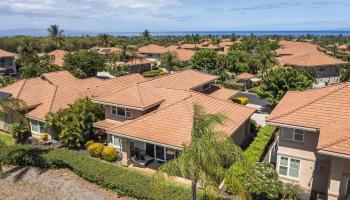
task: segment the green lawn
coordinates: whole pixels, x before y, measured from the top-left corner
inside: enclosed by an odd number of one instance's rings
[[[7,133],[0,131],[0,146],[1,144],[10,145],[14,144],[13,138]]]

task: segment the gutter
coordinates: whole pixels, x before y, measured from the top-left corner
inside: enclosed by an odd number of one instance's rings
[[[350,159],[350,155],[339,153],[332,152],[321,150],[316,151],[320,154],[331,156],[336,157],[348,159]]]
[[[271,125],[282,127],[289,128],[299,129],[302,130],[315,132],[319,132],[319,129],[317,128],[304,127],[300,126],[290,125],[288,124],[278,123],[266,121],[266,124]]]

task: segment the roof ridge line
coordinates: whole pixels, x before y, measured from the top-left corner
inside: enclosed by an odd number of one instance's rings
[[[141,103],[143,106],[144,108],[145,106],[145,105],[144,101],[142,97],[142,93],[140,91],[139,85],[136,83],[137,90],[141,101]]]
[[[342,85],[338,88],[332,91],[325,93],[327,94],[322,95],[319,97],[311,101],[309,101],[299,106],[294,109],[292,109],[292,110],[281,114],[267,120],[270,121],[286,115],[296,111],[302,108],[315,102],[320,100],[325,97],[330,95],[331,94],[336,92],[346,87],[347,86],[349,85],[347,84],[340,84]]]
[[[25,84],[26,84],[27,80],[25,78],[23,82],[23,83],[20,89],[16,98],[20,98],[19,97],[23,89]]]
[[[99,96],[96,98],[100,98],[112,95],[116,93],[131,87],[139,83],[135,83],[130,85],[115,91],[114,92]]]
[[[55,91],[53,97],[52,95],[52,99],[51,104],[49,108],[49,111],[50,113],[53,106],[54,100],[55,102],[55,97],[57,93],[58,86],[55,86]]]

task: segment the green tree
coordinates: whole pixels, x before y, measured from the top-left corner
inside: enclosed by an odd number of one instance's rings
[[[99,34],[98,37],[99,41],[100,39],[100,44],[104,47],[110,47],[112,43],[112,37],[110,35],[106,34]]]
[[[1,76],[0,74],[0,88],[4,87],[13,83],[17,80],[13,78],[8,76]]]
[[[268,101],[275,106],[288,90],[304,90],[308,88],[311,88],[314,81],[314,79],[310,73],[306,71],[297,70],[293,68],[289,67],[279,67],[269,70],[267,73],[262,79],[261,84],[257,93],[260,98],[268,98]]]
[[[142,35],[144,39],[144,40],[149,41],[151,39],[151,35],[149,30],[145,29],[145,30],[142,34]]]
[[[52,64],[53,60],[53,57],[46,54],[39,57],[40,56],[35,56],[35,58],[31,60],[21,61],[21,65],[22,65],[19,70],[19,74],[21,78],[27,78],[38,77],[45,73],[51,72],[58,71],[62,70],[62,68],[56,65]]]
[[[49,33],[49,37],[51,41],[55,44],[57,48],[61,48],[63,44],[64,40],[64,34],[63,36],[64,30],[60,30],[58,25],[50,25],[50,26],[47,30]]]
[[[210,50],[199,50],[201,51],[197,51],[192,57],[190,61],[190,64],[192,68],[197,70],[209,72],[209,73],[215,70],[216,70],[217,63],[218,59],[218,55],[217,52]]]
[[[49,113],[46,117],[46,129],[50,129],[56,132],[61,141],[69,148],[80,148],[84,143],[86,141],[92,138],[96,140],[94,129],[92,124],[98,120],[103,119],[104,115],[103,109],[101,105],[95,104],[88,98],[84,98],[78,100],[72,105],[68,108],[55,113]]]
[[[274,52],[268,44],[267,44],[260,46],[257,48],[259,64],[259,68],[261,73],[261,75],[263,78],[267,70],[278,64],[275,53]]]
[[[106,59],[105,57],[95,52],[86,50],[76,52],[72,53],[67,53],[64,58],[64,69],[68,70],[69,71],[75,76],[79,78],[83,78],[92,77],[97,75],[97,72],[102,71],[105,69],[105,65]]]
[[[217,114],[206,114],[201,107],[197,105],[194,109],[194,114],[193,118],[194,122],[192,132],[192,139],[190,144],[184,146],[179,157],[166,163],[160,167],[159,172],[175,176],[179,176],[191,180],[192,184],[192,199],[195,200],[197,196],[197,184],[200,183],[203,187],[206,195],[213,197],[220,197],[219,186],[220,184],[228,174],[227,166],[229,166],[233,163],[243,160],[242,150],[234,143],[234,141],[223,134],[216,131],[214,127],[219,124],[224,122],[224,116]],[[249,197],[249,195],[238,180],[233,183],[238,189],[240,197],[244,199]]]
[[[22,122],[12,124],[10,131],[11,134],[14,139],[16,144],[23,144],[27,142],[29,137],[31,136],[30,128],[29,127],[29,123],[25,120],[20,121]]]
[[[227,64],[226,69],[237,74],[244,72],[248,72],[253,73],[254,71],[251,67],[252,56],[246,52],[241,50],[233,50],[229,52],[226,54]]]
[[[173,71],[177,70],[178,66],[180,66],[180,62],[177,57],[177,55],[173,52],[168,52],[164,54],[163,54],[160,59],[161,63],[161,66],[166,68],[168,71],[169,74],[172,70]]]

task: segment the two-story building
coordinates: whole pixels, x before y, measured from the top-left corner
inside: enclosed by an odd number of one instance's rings
[[[0,89],[0,93],[5,94],[10,97],[22,100],[25,104],[23,108],[30,123],[32,136],[39,139],[41,134],[48,133],[44,128],[46,117],[48,113],[54,113],[62,109],[68,108],[72,104],[79,98],[92,97],[119,90],[130,85],[147,80],[141,74],[134,74],[108,79],[100,79],[95,77],[83,79],[76,78],[67,71],[60,71],[56,72],[46,73],[39,77],[24,79],[16,82],[10,85]],[[0,130],[9,131],[11,125],[15,120],[9,115],[2,121],[0,121]],[[50,138],[57,139],[57,133],[49,132]]]
[[[6,74],[7,75],[11,73],[17,73],[17,72],[15,61],[15,57],[18,55],[4,50],[0,49],[0,73]]]
[[[314,89],[303,91],[289,91],[282,99],[267,119],[267,123],[275,125],[279,128],[278,134],[279,136],[275,146],[270,154],[272,159],[269,159],[276,164],[276,169],[282,181],[300,185],[303,190],[302,199],[344,199],[350,195],[350,83],[343,83],[321,88]]]
[[[105,120],[94,123],[94,127],[104,130],[108,135],[108,141],[109,145],[114,146],[122,152],[122,163],[127,166],[139,152],[143,152],[145,159],[155,160],[161,163],[176,157],[185,144],[190,144],[193,122],[193,113],[195,105],[201,105],[207,113],[220,113],[226,116],[227,120],[223,124],[218,126],[217,129],[233,139],[239,146],[243,142],[249,132],[249,118],[256,110],[232,102],[228,99],[234,95],[234,91],[221,88],[213,90],[211,85],[218,77],[191,70],[187,70],[177,73],[148,81],[137,83],[116,92],[111,92],[110,94],[93,98],[94,102],[104,105],[106,118]]]
[[[341,68],[348,64],[348,63],[334,57],[332,57],[318,50],[320,47],[314,44],[304,42],[284,41],[280,41],[281,48],[276,50],[278,60],[281,66],[286,66],[293,67],[299,69],[310,70],[316,77],[314,87],[323,87],[332,84],[340,82],[341,74],[340,75]]]

